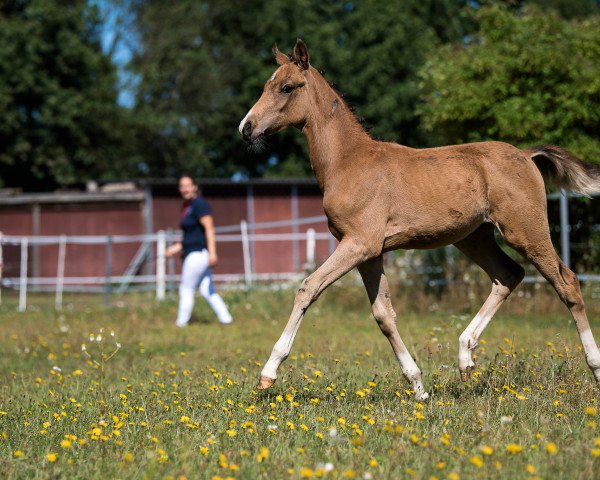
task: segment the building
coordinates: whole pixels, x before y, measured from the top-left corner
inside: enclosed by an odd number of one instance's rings
[[[181,203],[175,178],[107,184],[89,191],[0,195],[0,230],[4,236],[33,236],[37,237],[68,235],[64,277],[104,277],[109,269],[111,275],[122,275],[129,271],[135,274],[153,274],[155,248],[146,249],[140,240],[122,243],[122,236],[140,235],[166,230],[168,239],[174,238],[178,228]],[[321,193],[314,180],[255,180],[239,182],[214,179],[199,181],[204,196],[212,206],[219,242],[219,264],[215,272],[217,279],[232,279],[244,274],[244,258],[239,226],[242,221],[248,222],[250,234],[299,234],[311,228],[318,232],[315,253],[317,263],[322,262],[334,247],[333,239],[328,232],[323,210]],[[303,271],[306,261],[306,241],[299,238],[293,240],[271,239],[251,239],[249,247],[251,271],[259,277]],[[59,247],[55,239],[49,244],[30,243],[27,262],[29,277],[57,277]],[[4,270],[3,277],[18,277],[21,266],[21,244],[14,241],[3,245]],[[107,236],[115,237],[108,249],[106,239],[100,244],[72,236]],[[168,266],[171,274],[179,271],[179,258]],[[313,217],[319,217],[297,226],[293,221]],[[263,225],[277,221],[277,226]]]

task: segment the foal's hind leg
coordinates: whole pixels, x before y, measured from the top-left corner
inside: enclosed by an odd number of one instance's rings
[[[548,230],[547,223],[520,222],[515,226],[515,222],[511,222],[510,228],[506,228],[504,233],[507,243],[529,259],[543,276],[550,282],[563,302],[569,309],[575,322],[583,347],[587,363],[594,374],[596,380],[600,386],[600,351],[594,339],[586,314],[579,284],[577,277],[561,260],[553,248]]]
[[[387,338],[401,366],[402,372],[411,383],[417,400],[425,400],[429,396],[422,385],[421,372],[408,351],[399,334],[396,325],[396,316],[391,303],[387,279],[384,273],[382,255],[361,264],[358,268],[364,282],[368,296],[372,306],[372,312],[382,332]]]
[[[475,366],[472,356],[472,352],[477,346],[480,336],[494,315],[509,295],[523,279],[524,273],[523,268],[502,251],[494,238],[494,226],[490,224],[483,224],[477,230],[461,241],[455,244],[464,254],[480,266],[488,275],[492,281],[492,291],[477,314],[464,331],[459,338],[459,368],[463,382],[468,379]]]

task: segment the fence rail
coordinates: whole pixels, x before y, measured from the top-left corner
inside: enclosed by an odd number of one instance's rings
[[[128,289],[131,284],[154,288],[158,300],[164,299],[167,287],[179,281],[180,276],[174,273],[174,261],[165,255],[167,245],[181,240],[181,233],[160,231],[152,234],[132,235],[107,235],[93,236],[71,235],[33,236],[5,235],[0,232],[0,303],[2,288],[18,289],[19,295],[18,311],[26,310],[28,287],[37,291],[55,291],[55,308],[61,310],[64,291],[79,292],[104,292],[105,303],[109,303],[113,291],[122,292]],[[298,278],[304,270],[315,265],[316,241],[327,241],[331,243],[332,238],[329,233],[317,232],[311,227],[302,233],[253,233],[258,230],[312,224],[327,221],[325,216],[302,218],[294,222],[290,220],[249,224],[244,220],[240,224],[216,228],[217,243],[233,242],[241,244],[243,256],[243,273],[227,273],[214,275],[215,280],[227,282],[244,282],[247,286],[256,281],[288,281]],[[288,272],[260,273],[253,271],[250,245],[260,242],[306,242],[305,263],[302,270]],[[68,245],[91,245],[104,246],[105,261],[105,275],[77,276],[65,276],[65,259]],[[34,246],[50,246],[58,245],[56,276],[46,277],[30,276],[28,269],[30,248]],[[141,244],[123,275],[115,275],[112,269],[112,250],[116,244]],[[3,251],[6,246],[20,246],[19,276],[7,276],[3,274]],[[142,262],[153,259],[153,274],[135,274]]]
[[[181,239],[180,232],[160,231],[152,234],[132,235],[109,235],[93,236],[71,235],[35,236],[3,235],[0,231],[0,304],[2,300],[2,287],[19,291],[19,311],[26,310],[28,289],[55,293],[55,308],[61,310],[63,292],[103,292],[105,303],[110,303],[112,292],[123,292],[129,289],[141,288],[155,290],[157,300],[163,300],[168,289],[173,289],[180,276],[175,273],[174,259],[164,256],[168,245]],[[328,241],[328,251],[332,252],[336,242],[329,233],[317,232],[312,228],[300,233],[300,227],[308,225],[326,225],[327,219],[324,215],[291,220],[256,223],[250,224],[243,220],[240,224],[216,227],[218,243],[239,243],[242,254],[243,264],[241,273],[218,273],[214,275],[216,281],[242,283],[249,285],[257,281],[287,281],[299,279],[306,269],[314,267],[317,242]],[[306,242],[305,263],[298,265],[299,252],[294,250],[294,270],[285,272],[258,273],[253,267],[252,246],[261,242],[292,242],[297,249],[300,242]],[[104,274],[85,276],[65,276],[66,251],[69,245],[95,245],[104,247],[105,263]],[[37,246],[58,245],[56,276],[34,276],[29,271],[29,250]],[[568,198],[578,196],[564,193],[547,195],[549,201],[559,201],[560,222],[552,228],[560,230],[560,248],[561,258],[569,267],[571,250],[578,245],[570,243],[570,232]],[[113,248],[123,244],[140,244],[123,274],[117,276],[113,270]],[[16,246],[20,248],[18,275],[4,276],[3,248],[8,246]],[[600,282],[600,275],[593,273],[579,274],[580,280]],[[289,233],[265,233],[264,230],[291,226]],[[529,275],[524,280],[527,284],[544,280],[538,275]],[[143,274],[138,274],[143,263],[147,266]],[[426,266],[422,273],[429,277]],[[453,264],[453,258],[450,254],[448,262]],[[430,279],[435,283],[444,279]]]

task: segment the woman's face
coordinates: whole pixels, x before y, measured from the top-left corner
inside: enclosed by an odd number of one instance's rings
[[[182,177],[179,181],[179,191],[181,195],[184,200],[191,200],[197,196],[198,188],[194,183],[191,178],[187,177]]]

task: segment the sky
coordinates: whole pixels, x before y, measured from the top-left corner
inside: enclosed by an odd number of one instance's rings
[[[120,31],[120,40],[117,42],[112,55],[112,60],[117,67],[118,75],[118,104],[131,109],[134,105],[135,99],[135,87],[137,83],[136,76],[127,71],[126,67],[132,57],[136,42],[135,35],[119,25],[121,11],[117,9],[106,0],[89,0],[90,4],[97,6],[104,22],[101,38],[102,49],[106,53],[111,49],[118,31]]]

